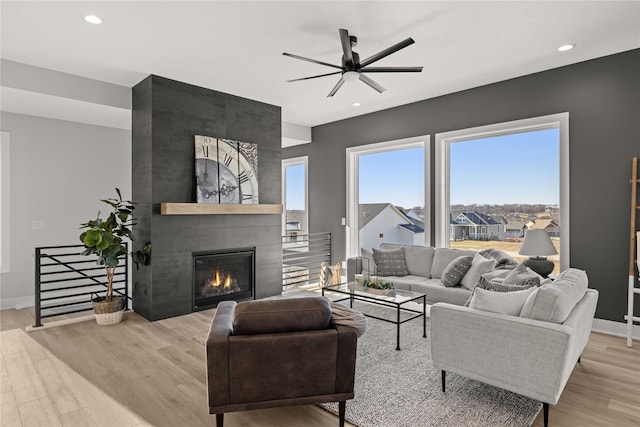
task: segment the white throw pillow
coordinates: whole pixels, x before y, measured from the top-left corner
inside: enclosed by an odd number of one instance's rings
[[[472,261],[472,265],[467,272],[463,277],[460,282],[462,286],[470,290],[473,290],[476,284],[482,275],[489,272],[493,270],[496,262],[495,259],[488,259],[477,253],[476,253]]]
[[[491,291],[480,288],[474,289],[469,308],[473,308],[481,310],[515,316],[519,316],[526,301],[530,294],[536,290],[536,286],[521,291],[505,292],[499,292]]]

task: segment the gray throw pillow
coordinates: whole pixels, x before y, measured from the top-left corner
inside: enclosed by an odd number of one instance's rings
[[[511,285],[531,287],[532,286],[539,286],[541,282],[542,277],[536,273],[529,269],[523,264],[519,264],[517,267],[510,271],[510,273],[505,277],[504,282],[505,285]]]
[[[472,264],[473,256],[461,256],[451,261],[443,271],[441,281],[445,287],[452,287],[458,285],[460,281],[470,268]]]
[[[404,253],[404,249],[401,247],[396,249],[383,250],[379,249],[373,249],[373,255],[375,263],[377,267],[377,274],[380,276],[404,276],[408,275],[408,271],[406,265]]]

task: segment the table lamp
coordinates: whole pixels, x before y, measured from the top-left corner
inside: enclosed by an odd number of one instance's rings
[[[547,256],[556,255],[557,251],[554,246],[547,232],[541,229],[531,229],[526,231],[525,236],[519,251],[519,255],[526,255],[530,257],[521,263],[545,278],[554,270],[554,263],[546,258]]]

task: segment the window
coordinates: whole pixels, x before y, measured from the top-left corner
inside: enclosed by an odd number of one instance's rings
[[[297,242],[299,235],[309,234],[308,225],[307,175],[308,163],[308,157],[302,157],[287,159],[283,160],[283,184],[282,186],[284,207],[283,224],[283,234],[288,242]]]
[[[0,273],[5,273],[9,272],[10,260],[10,239],[9,206],[10,187],[9,183],[10,173],[10,133],[2,131],[0,134],[0,231],[2,238],[0,248]]]
[[[548,232],[559,254],[550,258],[556,265],[555,273],[569,267],[569,245],[560,242],[569,242],[569,202],[568,113],[558,114],[445,133],[436,135],[436,246],[479,250],[490,247],[503,250],[519,261],[525,258],[518,253],[525,230],[542,228]]]
[[[425,205],[425,200],[429,200],[428,194],[429,190],[427,167],[427,154],[429,150],[429,136],[419,137],[355,147],[347,149],[347,256],[358,256],[361,248],[377,248],[381,242],[422,245],[431,240],[428,225],[430,221],[429,210]]]

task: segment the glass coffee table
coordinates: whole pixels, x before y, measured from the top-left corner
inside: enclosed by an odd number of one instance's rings
[[[335,302],[348,300],[352,309],[354,300],[366,302],[377,305],[394,308],[396,311],[396,319],[392,320],[365,313],[362,313],[368,317],[387,322],[392,323],[396,325],[396,350],[400,350],[400,325],[414,319],[422,318],[423,326],[423,338],[426,338],[426,295],[422,293],[405,290],[396,289],[394,293],[389,295],[379,294],[364,290],[350,289],[348,284],[344,284],[327,286],[322,288],[323,297],[327,291],[347,295],[347,297],[338,299],[332,301]],[[417,302],[423,302],[422,311],[409,308],[403,305],[412,301]],[[401,312],[410,313],[412,314],[401,321]]]

